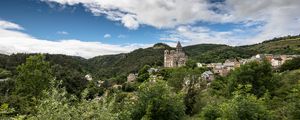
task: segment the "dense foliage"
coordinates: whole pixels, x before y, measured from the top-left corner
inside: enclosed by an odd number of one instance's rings
[[[293,70],[298,69],[300,68],[300,58],[296,58],[294,59],[286,61],[280,68],[279,67],[280,71],[284,72],[283,71]]]

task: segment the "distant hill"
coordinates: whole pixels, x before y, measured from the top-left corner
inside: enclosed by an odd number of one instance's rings
[[[100,56],[89,59],[88,62],[92,68],[93,69],[92,73],[98,77],[103,78],[108,78],[112,76],[122,75],[126,75],[130,72],[136,72],[142,67],[145,65],[151,65],[162,66],[163,64],[163,57],[164,51],[167,47],[168,50],[171,47],[167,46],[163,46],[165,47],[153,45],[155,46],[153,47],[152,47],[144,49],[138,49],[126,54],[110,55]]]
[[[95,77],[100,78],[110,78],[114,76],[126,75],[131,72],[136,72],[145,65],[150,65],[163,66],[163,55],[165,49],[174,49],[167,45],[162,43],[158,43],[151,47],[143,49],[138,49],[133,51],[129,53],[125,53],[114,55],[109,55],[99,56],[89,59],[85,59],[80,57],[76,57],[63,55],[47,55],[47,60],[54,64],[58,64],[67,68],[73,69],[79,72],[86,73],[92,73]],[[243,46],[234,47],[226,45],[214,44],[202,44],[183,47],[184,51],[188,54],[189,58],[195,61],[207,63],[212,62],[222,62],[227,59],[234,58],[248,58],[254,55],[259,53],[282,54],[300,54],[300,36],[288,36],[284,37],[276,38],[258,44]],[[10,56],[4,55],[0,55],[0,67],[10,70],[14,70],[16,66],[24,62],[26,57],[27,57],[31,54],[15,54]]]
[[[271,40],[265,41],[261,43],[247,46],[243,46],[243,48],[248,49],[254,51],[255,51],[258,53],[262,53],[279,54],[300,54],[300,36],[287,36],[285,37],[275,38]]]
[[[208,63],[215,62],[222,62],[226,60],[226,59],[235,58],[247,58],[255,54],[255,52],[251,50],[246,49],[239,47],[234,47],[226,45],[208,44],[198,44],[200,45],[196,45],[184,47],[184,49],[188,55],[189,55],[190,59],[194,60],[198,62]]]

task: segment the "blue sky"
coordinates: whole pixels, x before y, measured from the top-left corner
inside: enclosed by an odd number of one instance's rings
[[[46,39],[55,41],[63,39],[77,39],[85,41],[100,41],[104,43],[118,44],[131,43],[150,43],[159,42],[159,34],[161,34],[161,30],[155,28],[150,26],[143,26],[138,29],[140,30],[130,30],[123,26],[117,21],[111,21],[107,19],[103,16],[95,16],[80,4],[72,6],[62,6],[58,4],[53,3],[51,4],[37,0],[5,0],[1,1],[0,8],[0,18],[4,20],[10,21],[18,24],[22,26],[26,29],[24,32],[38,38],[42,39]],[[109,34],[112,36],[109,38],[104,38],[104,34]],[[59,34],[64,33],[66,34]]]
[[[300,33],[300,12],[300,0],[251,0],[247,1],[239,0],[136,0],[36,0],[1,0],[0,5],[0,53],[4,53],[9,54],[18,52],[35,53],[46,53],[75,55],[87,58],[93,57],[98,55],[113,54],[128,52],[141,47],[144,48],[159,42],[163,42],[168,44],[174,46],[177,41],[181,41],[184,46],[189,45],[207,43],[224,44],[236,46],[257,43],[275,37],[290,35],[296,35]]]

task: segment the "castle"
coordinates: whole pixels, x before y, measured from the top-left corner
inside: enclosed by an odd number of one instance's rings
[[[164,53],[164,67],[172,68],[173,67],[178,67],[185,66],[186,62],[188,58],[186,54],[184,52],[180,43],[181,42],[178,42],[176,47],[176,51],[174,50],[165,50]]]

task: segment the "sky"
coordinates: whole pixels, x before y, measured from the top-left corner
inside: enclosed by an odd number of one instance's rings
[[[0,0],[0,53],[8,54],[15,53],[41,53],[62,54],[78,56],[89,58],[101,55],[126,53],[136,49],[149,47],[156,43],[162,42],[174,46],[178,40],[185,46],[204,43],[223,44],[234,46],[253,44],[277,37],[289,35],[296,35],[300,34],[300,0]]]

